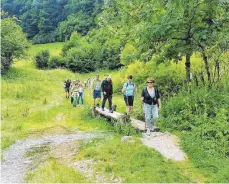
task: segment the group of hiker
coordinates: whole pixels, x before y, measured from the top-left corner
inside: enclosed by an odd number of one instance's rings
[[[85,88],[81,82],[79,81],[81,80],[73,80],[72,83],[70,79],[66,79],[64,82],[64,85],[66,98],[70,98],[71,96],[71,105],[72,103],[73,107],[75,107],[80,105],[80,101],[83,106],[84,103],[84,88]]]
[[[100,76],[97,74],[95,79],[90,78],[86,81],[84,81],[84,85],[78,80],[71,82],[69,78],[64,82],[65,86],[66,98],[70,98],[68,97],[71,96],[71,102],[74,107],[79,105],[80,99],[82,104],[84,103],[84,88],[88,87],[92,89],[92,91],[94,106],[100,107],[100,102],[103,94],[103,98],[101,108],[103,112],[104,110],[107,99],[109,104],[109,113],[113,113],[112,103],[113,87],[113,83],[111,79],[111,75],[107,75],[103,81],[100,80]],[[150,135],[151,131],[156,127],[154,125],[158,118],[161,107],[160,95],[158,89],[155,85],[155,80],[152,78],[148,78],[146,82],[146,87],[142,91],[140,100],[141,99],[145,116],[146,128],[146,135]],[[127,109],[127,114],[129,115],[133,111],[134,99],[136,95],[137,91],[137,87],[133,81],[133,76],[128,74],[127,81],[123,84],[122,91]]]

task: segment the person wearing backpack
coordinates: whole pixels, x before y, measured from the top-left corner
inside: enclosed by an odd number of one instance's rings
[[[71,83],[70,79],[66,79],[64,82],[64,87],[65,91],[66,95],[65,93],[66,98],[69,98],[70,94],[70,89]]]
[[[124,83],[122,90],[122,91],[124,94],[124,100],[127,107],[127,114],[129,114],[133,108],[134,100],[134,96],[136,91],[136,87],[134,82],[133,81],[133,77],[134,76],[130,75],[127,77],[128,81]]]
[[[161,108],[161,106],[160,95],[157,87],[155,85],[154,87],[155,81],[153,78],[148,78],[147,81],[147,87],[143,89],[141,97],[141,99],[144,105],[144,109],[146,126],[146,135],[149,136],[150,136],[151,132],[151,130],[154,130],[154,125],[157,120],[159,116],[159,112]]]

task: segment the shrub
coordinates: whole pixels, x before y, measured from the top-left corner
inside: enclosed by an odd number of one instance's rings
[[[50,68],[53,68],[66,67],[66,59],[60,56],[53,56],[51,57],[50,58],[48,63],[48,67]]]
[[[225,147],[226,140],[229,140],[229,126],[228,122],[229,116],[229,97],[225,95],[225,91],[220,91],[216,89],[201,89],[195,88],[190,92],[186,92],[184,91],[177,96],[170,99],[163,107],[161,114],[162,117],[160,121],[160,125],[166,129],[192,132],[194,137],[199,137],[203,141],[201,146],[205,146],[206,150],[212,153],[223,153],[221,148]],[[227,150],[224,150],[224,156],[229,153],[229,146],[227,142],[228,147]],[[217,142],[217,148],[212,144],[216,145],[215,139]],[[210,141],[213,143],[209,145]]]
[[[126,44],[124,48],[121,53],[121,63],[125,65],[127,65],[131,63],[132,62],[137,59],[137,51],[135,47],[134,46],[130,44]]]
[[[84,48],[72,48],[68,51],[67,56],[67,66],[70,70],[74,72],[87,73],[93,71],[95,71],[96,67],[95,62],[93,59],[93,53],[90,51],[92,51],[90,47]]]
[[[35,62],[37,67],[41,69],[44,69],[48,67],[48,63],[50,56],[50,54],[48,50],[44,50],[40,52],[35,56]]]

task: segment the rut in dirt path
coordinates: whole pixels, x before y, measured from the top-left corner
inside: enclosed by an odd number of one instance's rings
[[[16,143],[10,146],[7,150],[3,152],[3,159],[1,165],[1,183],[20,183],[24,182],[25,173],[28,171],[29,165],[33,162],[29,158],[25,157],[26,152],[33,148],[35,146],[40,146],[44,144],[47,144],[51,146],[55,146],[61,144],[77,140],[83,140],[95,138],[105,136],[101,133],[87,133],[79,132],[77,133],[72,134],[64,135],[66,134],[51,136],[47,136],[42,138],[36,139],[32,139],[22,140],[16,141]]]

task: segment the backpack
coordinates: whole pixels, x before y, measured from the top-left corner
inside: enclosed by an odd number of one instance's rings
[[[128,81],[126,84],[126,89],[128,87],[129,83]],[[133,81],[133,85],[135,88],[135,83]]]

